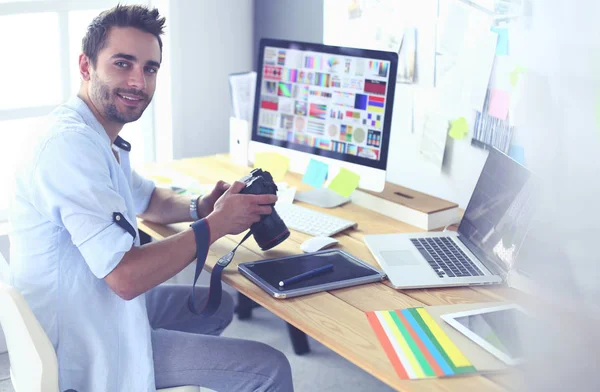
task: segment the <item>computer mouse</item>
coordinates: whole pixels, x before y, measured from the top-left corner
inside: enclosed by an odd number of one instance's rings
[[[321,236],[317,236],[309,239],[303,242],[300,246],[301,250],[306,253],[315,252],[332,246],[340,242],[334,238],[330,237]]]

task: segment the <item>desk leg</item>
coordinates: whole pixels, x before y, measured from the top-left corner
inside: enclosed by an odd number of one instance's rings
[[[238,301],[237,305],[235,309],[235,313],[237,313],[239,320],[244,320],[252,318],[252,309],[255,307],[260,306],[241,293],[238,292]]]
[[[306,334],[292,325],[288,323],[286,323],[288,327],[289,334],[291,339],[294,351],[298,355],[302,355],[310,352],[310,348]]]

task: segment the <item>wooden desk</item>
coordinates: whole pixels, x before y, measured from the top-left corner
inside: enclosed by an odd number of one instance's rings
[[[386,282],[369,284],[283,300],[274,299],[239,273],[236,268],[239,263],[300,253],[299,245],[310,236],[292,231],[289,239],[270,251],[263,252],[251,238],[238,249],[232,264],[224,271],[223,281],[361,368],[395,389],[405,391],[442,390],[479,391],[492,391],[517,389],[522,379],[515,373],[490,376],[474,376],[412,381],[399,379],[370,326],[364,312],[378,310],[390,310],[417,306],[496,301],[501,300],[516,300],[520,294],[507,287],[394,290]],[[414,227],[349,203],[341,207],[326,210],[315,207],[310,207],[341,217],[348,217],[358,223],[358,228],[346,231],[335,236],[344,250],[377,267],[377,263],[362,240],[364,234],[423,231]],[[161,165],[149,165],[147,169],[169,168],[195,178],[201,183],[213,183],[220,179],[230,182],[237,180],[248,173],[249,169],[232,164],[226,154],[208,157],[179,160]],[[205,268],[210,271],[219,257],[229,252],[243,236],[238,235],[221,238],[210,247]],[[190,224],[178,224],[165,226],[139,221],[139,228],[158,239],[167,237],[187,228]],[[308,189],[297,174],[287,173],[285,180],[300,191]]]

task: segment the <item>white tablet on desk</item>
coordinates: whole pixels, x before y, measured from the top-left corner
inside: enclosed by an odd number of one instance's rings
[[[523,337],[526,329],[530,324],[531,317],[519,305],[504,305],[495,307],[484,308],[442,315],[440,317],[491,354],[509,365],[515,365],[523,362]]]

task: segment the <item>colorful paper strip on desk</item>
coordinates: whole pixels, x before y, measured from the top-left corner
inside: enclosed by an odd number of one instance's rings
[[[255,157],[254,168],[260,168],[269,172],[273,178],[275,182],[282,181],[289,167],[289,158],[277,153],[269,152],[264,152],[262,153],[257,153]]]
[[[321,188],[327,177],[328,173],[328,166],[327,164],[317,160],[311,159],[307,168],[306,172],[303,177],[302,182],[307,184],[315,188]]]
[[[360,176],[357,174],[344,168],[340,168],[339,172],[334,178],[329,185],[328,188],[339,194],[344,197],[349,197],[353,191],[357,188],[359,184]]]
[[[370,324],[394,368],[401,379],[417,379],[439,377],[476,372],[475,368],[444,332],[438,324],[424,308],[412,308],[400,310],[366,312]]]

